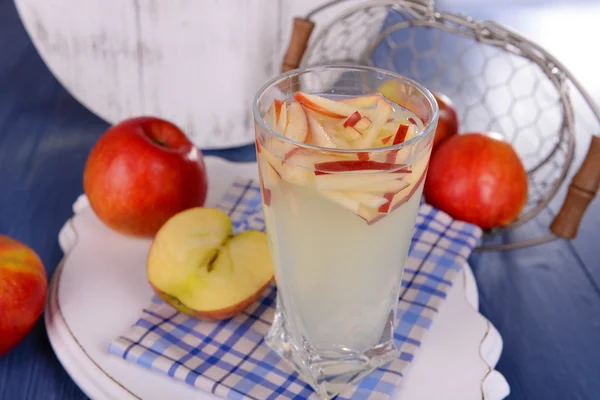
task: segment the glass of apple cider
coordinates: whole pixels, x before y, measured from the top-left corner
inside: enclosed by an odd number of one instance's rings
[[[266,339],[268,346],[291,364],[322,398],[330,398],[378,367],[399,355],[393,339],[403,268],[409,250],[421,197],[438,116],[437,104],[432,94],[418,83],[392,72],[370,67],[343,65],[330,65],[290,71],[271,80],[258,91],[253,104],[258,165],[266,226],[278,290],[276,315]],[[394,99],[402,99],[401,104],[393,103],[380,93],[394,90]]]

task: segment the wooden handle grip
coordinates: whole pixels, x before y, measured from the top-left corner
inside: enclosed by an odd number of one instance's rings
[[[308,44],[309,39],[315,25],[314,23],[309,20],[300,18],[295,18],[294,21],[292,35],[282,63],[282,72],[286,72],[290,70],[298,68]]]
[[[550,227],[551,232],[559,237],[567,239],[572,239],[576,237],[580,222],[587,208],[594,198],[600,185],[600,137],[593,135],[588,152],[580,168],[573,178],[569,187],[567,195],[559,212],[554,219]]]

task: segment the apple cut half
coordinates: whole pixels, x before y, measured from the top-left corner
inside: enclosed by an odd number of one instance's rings
[[[242,312],[259,298],[272,281],[274,276],[272,262],[266,234],[262,232],[249,230],[233,235],[231,222],[227,214],[218,209],[198,207],[176,214],[161,227],[154,239],[149,252],[147,263],[147,271],[149,282],[158,296],[166,302],[181,312],[194,317],[207,320],[221,320],[230,318]]]

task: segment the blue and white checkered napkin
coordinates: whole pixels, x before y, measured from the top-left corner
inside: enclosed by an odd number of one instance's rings
[[[242,314],[229,320],[218,322],[203,322],[179,313],[155,296],[134,326],[109,345],[110,353],[228,399],[282,399],[317,398],[312,389],[283,361],[265,345],[264,340],[274,313],[276,290],[273,285],[263,297]],[[375,371],[340,395],[338,399],[389,399],[406,373],[438,311],[461,268],[461,261],[467,258],[481,234],[479,228],[457,221],[423,203],[420,208],[415,232],[402,283],[403,290],[398,309],[398,324],[395,334],[396,343],[402,352],[398,359]],[[236,231],[251,229],[263,230],[264,225],[259,187],[256,181],[238,180],[230,187],[218,207],[229,213]]]

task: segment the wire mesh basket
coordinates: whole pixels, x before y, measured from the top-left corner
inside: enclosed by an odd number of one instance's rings
[[[465,15],[439,11],[430,0],[366,1],[342,11],[311,38],[315,25],[313,19],[319,14],[344,4],[346,0],[334,0],[312,11],[304,18],[295,18],[292,37],[282,65],[283,71],[300,67],[337,63],[369,65],[393,71],[418,81],[429,89],[447,94],[454,102],[460,117],[461,132],[478,131],[491,131],[501,134],[517,151],[528,173],[529,190],[527,203],[520,216],[509,225],[486,232],[479,250],[511,249],[544,243],[559,238],[571,239],[576,236],[580,220],[600,185],[600,138],[593,135],[586,159],[572,180],[562,206],[545,235],[508,242],[495,240],[503,234],[529,222],[555,200],[570,172],[575,152],[576,125],[587,134],[600,131],[600,110],[580,84],[558,60],[533,42],[495,22],[481,21]]]

